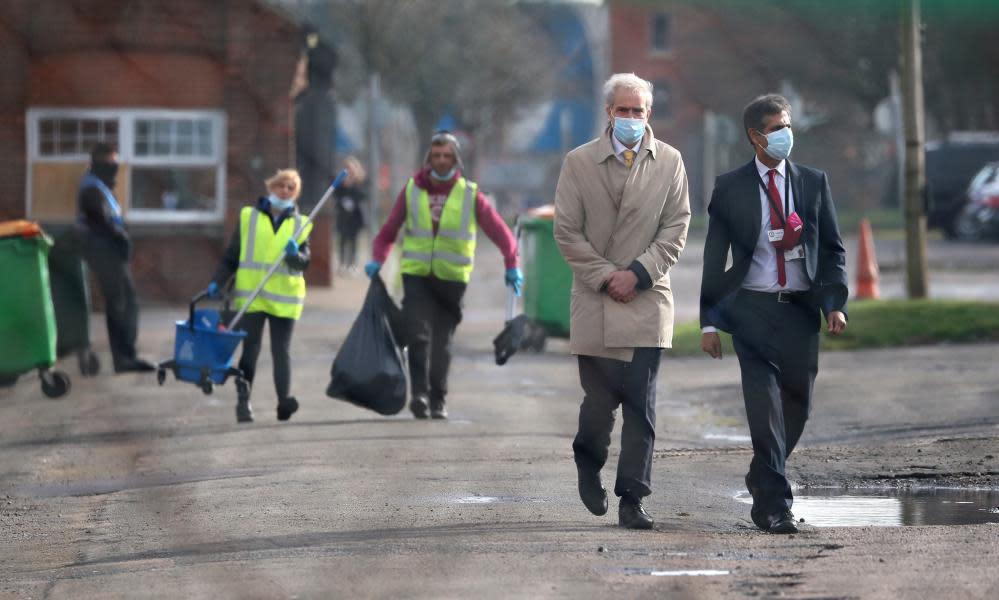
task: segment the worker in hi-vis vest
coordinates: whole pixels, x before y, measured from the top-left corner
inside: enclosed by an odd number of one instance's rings
[[[517,242],[507,225],[474,183],[463,176],[459,141],[450,133],[442,130],[433,136],[422,167],[407,183],[399,195],[388,219],[373,241],[372,260],[364,267],[369,278],[378,273],[399,233],[403,229],[401,268],[404,293],[402,310],[406,328],[411,390],[410,408],[416,419],[446,419],[447,377],[451,359],[451,342],[456,328],[462,318],[462,299],[473,268],[477,232],[480,227],[503,254],[505,266],[505,282],[519,296],[524,277],[518,265]]]
[[[313,224],[298,212],[296,202],[301,189],[301,178],[296,170],[284,169],[265,181],[269,195],[259,199],[255,205],[241,208],[239,223],[223,256],[219,268],[208,288],[209,297],[217,297],[234,272],[233,304],[236,309],[242,308],[275,261],[282,256],[284,260],[250,304],[237,328],[247,332],[239,365],[248,386],[237,380],[237,400],[236,412],[237,422],[253,422],[253,415],[250,403],[250,389],[253,383],[265,322],[269,324],[274,383],[277,394],[277,419],[287,421],[300,405],[290,393],[291,371],[289,349],[294,324],[302,314],[306,289],[303,272],[309,264],[310,254],[307,240]],[[301,230],[296,239],[292,235]]]

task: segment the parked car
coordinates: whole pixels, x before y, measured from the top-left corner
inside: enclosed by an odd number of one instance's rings
[[[973,177],[966,194],[966,201],[955,221],[955,234],[958,239],[972,241],[980,240],[993,237],[999,237],[999,162],[994,162],[986,165]]]
[[[925,153],[928,202],[927,213],[929,227],[942,229],[947,237],[957,237],[957,221],[967,200],[967,190],[972,179],[987,163],[999,161],[999,132],[959,132],[950,134],[943,140],[927,143]]]

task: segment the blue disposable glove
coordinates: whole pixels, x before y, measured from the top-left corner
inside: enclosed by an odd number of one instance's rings
[[[299,251],[299,246],[295,239],[289,239],[285,247],[285,254],[289,256],[297,256]]]
[[[369,278],[374,278],[379,272],[382,265],[380,262],[373,260],[368,262],[365,266],[365,272]]]
[[[505,283],[512,288],[516,296],[520,296],[524,281],[524,275],[520,268],[508,268],[505,274]]]
[[[219,288],[218,284],[214,281],[213,281],[208,284],[207,291],[207,296],[210,298],[217,298],[219,295]]]

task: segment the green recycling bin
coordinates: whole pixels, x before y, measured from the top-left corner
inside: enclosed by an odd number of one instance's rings
[[[0,291],[0,383],[12,383],[21,374],[37,368],[42,379],[42,392],[51,397],[58,397],[68,392],[69,382],[64,373],[50,370],[56,360],[56,321],[51,297],[47,256],[52,243],[44,233],[28,237],[16,236],[0,238],[0,264],[4,264],[4,281]]]
[[[570,299],[572,283],[572,272],[560,253],[553,236],[553,218],[522,216],[518,222],[520,230],[520,250],[524,265],[525,275],[524,298],[523,302],[524,312],[529,318],[542,325],[549,336],[566,338],[569,334],[570,318]]]

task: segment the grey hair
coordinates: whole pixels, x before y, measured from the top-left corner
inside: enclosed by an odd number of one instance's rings
[[[643,94],[646,100],[646,108],[651,109],[653,98],[653,86],[651,82],[640,77],[633,73],[615,73],[603,84],[603,91],[606,106],[609,107],[613,105],[614,99],[616,92],[620,89],[636,90]]]

